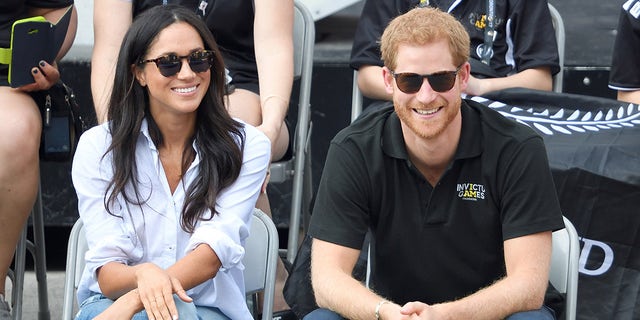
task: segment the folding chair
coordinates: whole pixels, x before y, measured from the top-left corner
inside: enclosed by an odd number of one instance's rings
[[[70,320],[74,318],[74,303],[76,299],[76,292],[81,279],[85,264],[85,253],[88,249],[85,233],[83,227],[83,223],[80,219],[75,222],[72,228],[69,238],[67,252],[63,299],[62,320]]]
[[[277,230],[273,222],[266,214],[256,208],[254,211],[250,234],[246,241],[245,246],[246,251],[243,262],[245,268],[244,272],[245,282],[245,293],[253,297],[253,309],[254,319],[262,311],[262,320],[271,320],[272,318],[276,280],[276,264],[278,257],[278,250],[279,240]],[[262,309],[256,308],[257,304],[256,293],[264,290]]]
[[[273,302],[275,291],[276,264],[278,257],[278,244],[279,240],[277,230],[272,220],[264,213],[256,208],[253,213],[250,234],[245,243],[245,254],[243,262],[245,266],[244,274],[245,280],[245,291],[248,296],[253,296],[260,291],[264,291],[264,295],[262,309],[256,308],[255,299],[253,305],[254,317],[261,311],[263,320],[272,319]],[[76,296],[76,292],[84,269],[85,263],[84,255],[88,249],[82,220],[77,220],[71,231],[68,243],[63,300],[62,320],[73,320]]]
[[[294,78],[300,81],[298,112],[297,121],[293,143],[293,157],[289,160],[271,163],[271,170],[270,183],[280,183],[292,179],[293,181],[287,252],[287,259],[292,263],[298,248],[299,234],[302,219],[304,220],[302,224],[306,227],[309,207],[312,195],[310,139],[312,125],[310,118],[310,100],[315,34],[315,24],[311,14],[301,0],[295,0],[294,5],[294,32],[293,36],[294,52]]]
[[[351,122],[355,121],[362,112],[363,106],[363,96],[358,86],[358,70],[353,70],[352,93],[352,103],[351,118]]]
[[[44,227],[41,187],[39,182],[36,199],[31,214],[34,241],[27,240],[28,223],[26,223],[23,230],[17,245],[14,257],[14,269],[9,271],[8,275],[12,283],[11,301],[12,309],[12,315],[14,320],[22,320],[24,282],[26,263],[26,254],[27,250],[31,254],[34,261],[34,267],[37,283],[39,308],[38,315],[38,319],[42,320],[46,320],[50,319],[46,273],[46,255],[45,250]]]
[[[565,301],[565,320],[575,320],[576,318],[579,266],[578,264],[580,251],[578,234],[575,228],[568,218],[563,217],[565,228],[554,232],[553,237],[551,264],[549,279],[554,288],[566,296]]]
[[[565,44],[565,29],[563,20],[560,14],[556,8],[552,5],[548,3],[549,10],[551,15],[552,21],[554,27],[558,50],[560,71],[553,77],[553,91],[556,92],[561,93],[563,89],[563,72],[564,66]]]

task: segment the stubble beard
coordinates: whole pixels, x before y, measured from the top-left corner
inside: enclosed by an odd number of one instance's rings
[[[433,107],[442,106],[443,108],[437,112],[440,113],[434,118],[423,120],[418,119],[413,111],[414,106],[403,105],[394,99],[394,108],[399,118],[414,134],[420,138],[429,140],[437,137],[443,133],[446,130],[456,117],[460,111],[460,109],[455,107],[457,102],[459,106],[462,100],[453,101],[453,103],[433,105]],[[431,106],[415,105],[415,107],[425,109],[433,108]]]

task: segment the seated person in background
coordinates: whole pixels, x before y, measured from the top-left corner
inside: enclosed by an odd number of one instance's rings
[[[435,8],[416,8],[394,19],[381,36],[382,74],[386,92],[393,97],[393,107],[368,113],[338,134],[330,146],[308,232],[313,237],[311,267],[311,277],[316,301],[321,308],[309,313],[304,319],[505,319],[554,319],[553,311],[543,305],[550,265],[552,232],[564,226],[542,138],[530,128],[503,117],[495,111],[470,100],[461,100],[461,94],[467,86],[470,74],[468,33],[454,17]],[[351,274],[368,229],[375,244],[369,289],[353,278]]]
[[[391,19],[417,6],[427,6],[436,7],[455,16],[463,24],[471,39],[470,51],[472,70],[467,86],[463,92],[472,95],[481,95],[487,92],[514,87],[521,87],[542,90],[552,90],[552,75],[559,72],[559,62],[557,46],[552,22],[546,1],[508,0],[495,0],[494,37],[489,37],[491,27],[487,14],[486,1],[400,0],[366,0],[354,38],[351,56],[351,67],[358,70],[358,85],[364,96],[376,100],[391,101],[392,96],[385,91],[381,75],[383,64],[380,59],[379,40],[384,29]],[[487,64],[482,63],[486,51]],[[484,51],[484,47],[492,49]]]
[[[78,319],[92,319],[102,312],[101,319],[130,319],[135,314],[152,319],[226,319],[247,319],[251,317],[245,301],[242,259],[244,242],[248,235],[252,213],[270,160],[270,143],[266,136],[254,127],[232,119],[224,107],[225,69],[219,49],[202,19],[183,6],[155,6],[139,16],[125,35],[116,66],[114,83],[106,122],[87,131],[81,137],[72,166],[73,183],[78,196],[78,210],[86,230],[88,245],[85,268],[78,291],[78,299],[81,303]]]
[[[40,112],[30,93],[51,88],[61,77],[56,63],[50,64],[42,60],[39,66],[34,65],[31,71],[35,82],[18,88],[11,88],[8,79],[9,64],[0,64],[0,235],[0,320],[12,319],[4,295],[8,270],[12,262],[17,243],[35,201],[39,182],[39,151],[42,123]],[[13,23],[20,19],[37,16],[43,16],[50,21],[58,21],[66,11],[69,6],[73,5],[73,0],[56,0],[40,1],[18,0],[16,1],[1,1],[0,6],[0,48],[9,48]],[[76,10],[74,6],[66,38],[56,58],[58,62],[66,53],[74,41],[77,24]]]
[[[628,0],[623,4],[618,23],[617,32],[612,58],[612,62],[609,83],[609,88],[617,91],[617,99],[623,101],[640,104],[640,59],[637,58],[640,51],[640,12],[637,7],[640,7],[640,0]]]

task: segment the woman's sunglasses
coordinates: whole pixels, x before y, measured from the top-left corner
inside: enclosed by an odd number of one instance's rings
[[[187,59],[190,69],[195,72],[198,73],[204,72],[210,69],[213,63],[213,52],[206,50],[193,52],[185,56],[180,56],[173,54],[163,56],[153,59],[141,60],[139,64],[154,62],[156,65],[160,73],[165,77],[169,77],[173,76],[179,72],[182,66],[182,60]]]
[[[424,79],[426,78],[429,84],[434,91],[442,93],[450,90],[454,86],[457,74],[462,66],[460,64],[455,71],[443,71],[430,74],[422,75],[414,73],[396,73],[392,71],[390,72],[396,80],[396,83],[399,89],[403,92],[409,94],[417,93],[422,86]]]

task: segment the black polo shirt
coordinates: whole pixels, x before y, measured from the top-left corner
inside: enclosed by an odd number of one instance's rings
[[[640,0],[626,1],[621,10],[618,23],[617,32],[612,57],[612,62],[609,83],[610,89],[627,91],[640,90],[640,60],[638,57],[640,50]]]
[[[372,286],[375,291],[400,304],[416,300],[431,304],[461,298],[489,285],[505,275],[503,240],[564,227],[542,139],[531,129],[506,118],[495,111],[472,101],[462,100],[462,132],[455,158],[435,187],[431,186],[409,160],[403,138],[399,119],[390,107],[367,115],[339,133],[331,142],[315,205],[309,232],[312,237],[360,250],[366,232],[371,227],[376,245]]]

